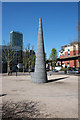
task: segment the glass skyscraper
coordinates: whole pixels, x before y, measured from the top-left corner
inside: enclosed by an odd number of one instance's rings
[[[22,50],[23,48],[23,34],[19,32],[11,31],[10,34],[10,43],[13,49],[15,46],[17,49],[18,50]]]
[[[14,64],[24,63],[23,62],[23,54],[22,56],[23,50],[23,34],[19,32],[13,31],[11,31],[10,34],[10,40],[11,48],[15,51],[16,49],[16,52]]]

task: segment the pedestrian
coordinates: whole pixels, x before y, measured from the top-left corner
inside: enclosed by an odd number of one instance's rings
[[[16,77],[17,75],[17,65],[15,63],[16,73]]]
[[[65,66],[65,68],[64,73],[67,74],[67,66]]]

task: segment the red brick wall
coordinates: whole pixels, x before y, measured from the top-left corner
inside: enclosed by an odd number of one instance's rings
[[[79,60],[76,60],[76,67],[79,67]]]
[[[70,60],[70,67],[73,67],[75,63],[74,60]]]
[[[69,67],[73,67],[74,63],[74,60],[69,60],[71,61],[66,61],[64,62],[66,67],[68,64],[66,63],[69,63]]]
[[[65,52],[65,55],[63,56],[67,57],[68,56],[68,52]]]
[[[79,60],[72,60],[68,61],[65,61],[64,63],[66,67],[68,62],[69,62],[69,66],[71,67],[76,66],[74,67],[79,67]],[[70,51],[70,56],[78,55],[80,52],[80,51],[76,50],[78,51]],[[68,56],[68,51],[67,53],[66,51],[64,56],[60,56],[59,58],[69,57]],[[76,53],[76,54],[75,55],[75,53]]]
[[[79,53],[78,49],[77,51],[70,51],[70,56],[78,55]]]
[[[69,66],[71,67],[76,66],[74,67],[79,67],[79,60],[69,60],[71,61],[66,61],[64,62],[65,64],[66,67],[68,62],[69,62]]]
[[[76,51],[76,55],[80,54],[80,51]]]
[[[70,56],[78,55],[80,52],[80,51],[77,50],[76,52],[74,51],[70,51]],[[67,53],[66,51],[64,56],[59,56],[59,58],[63,58],[68,56],[68,51]]]

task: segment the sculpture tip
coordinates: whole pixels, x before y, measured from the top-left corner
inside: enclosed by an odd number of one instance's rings
[[[42,20],[41,16],[40,18],[40,22]]]

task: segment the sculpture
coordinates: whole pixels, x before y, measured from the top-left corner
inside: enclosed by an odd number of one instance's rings
[[[40,17],[39,21],[39,25],[38,34],[37,47],[36,59],[35,64],[35,72],[31,74],[31,82],[40,83],[46,83],[47,81],[47,76],[46,69],[45,56],[44,46],[43,35],[42,24],[42,20]]]

